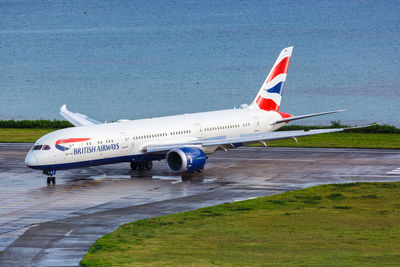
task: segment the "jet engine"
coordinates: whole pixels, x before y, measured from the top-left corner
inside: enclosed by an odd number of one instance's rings
[[[166,156],[166,164],[169,170],[174,173],[190,173],[196,171],[202,170],[205,164],[207,158],[204,152],[200,148],[192,147],[183,147],[181,148],[176,148],[169,151]]]

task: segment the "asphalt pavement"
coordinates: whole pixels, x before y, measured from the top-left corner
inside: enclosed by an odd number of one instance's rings
[[[219,151],[209,156],[204,172],[185,176],[173,175],[168,172],[164,161],[155,162],[152,171],[134,171],[125,163],[57,172],[57,181],[55,185],[47,185],[45,176],[39,171],[32,170],[24,166],[24,157],[32,144],[0,144],[0,266],[77,266],[84,255],[97,239],[112,231],[124,223],[140,219],[180,212],[218,204],[274,194],[327,183],[342,183],[364,181],[400,181],[400,150],[360,149],[292,148],[241,148],[227,152]]]

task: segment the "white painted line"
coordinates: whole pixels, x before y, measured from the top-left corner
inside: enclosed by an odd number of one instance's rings
[[[352,153],[357,152],[355,153],[378,154],[400,154],[400,150],[394,151],[382,151],[379,149],[374,150],[354,149],[348,149],[342,148],[344,149],[336,148],[302,148],[304,149],[298,148],[290,148],[266,147],[268,148],[260,147],[247,147],[245,148],[237,148],[237,150],[251,151],[258,150],[266,150],[284,152],[310,152],[343,153]]]
[[[215,178],[211,178],[209,179],[203,179],[202,183],[210,183],[215,181],[217,179]]]
[[[400,172],[386,172],[386,174],[396,174],[400,175]]]
[[[283,159],[275,158],[277,159],[267,158],[237,158],[221,157],[217,157],[211,156],[210,159],[228,160],[247,161],[281,161],[300,162],[314,162],[317,160],[311,160],[303,159],[305,160],[299,159]]]
[[[89,167],[96,170],[100,172],[104,175],[102,178],[98,178],[100,179],[104,179],[107,178],[107,174],[105,173],[106,172],[101,169],[96,167]]]
[[[341,177],[357,177],[374,178],[400,178],[400,176],[386,175],[377,175],[363,174],[360,174],[356,175],[338,175]],[[397,172],[396,174],[398,174]]]
[[[152,177],[153,179],[164,180],[177,180],[182,178],[178,176],[161,176],[153,175]]]
[[[177,184],[182,182],[182,180],[180,176],[152,176],[152,179],[154,179],[162,181],[171,181],[171,184]]]
[[[63,236],[70,236],[70,234],[74,231],[72,230],[68,232]]]
[[[111,175],[106,177],[109,179],[129,179],[133,177],[129,175],[128,175]]]
[[[222,168],[227,169],[235,166],[237,164],[230,164],[224,167]]]
[[[247,197],[249,198],[235,199],[234,198],[234,202],[242,201],[254,199],[258,198],[260,197]]]

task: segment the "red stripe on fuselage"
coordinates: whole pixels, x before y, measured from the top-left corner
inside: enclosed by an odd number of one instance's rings
[[[71,138],[67,139],[61,139],[56,141],[56,145],[61,144],[76,142],[78,142],[87,141],[91,139],[89,138]]]
[[[287,58],[282,59],[280,63],[276,65],[268,79],[265,83],[266,83],[274,79],[277,75],[287,73],[290,60],[290,57],[285,57]]]
[[[277,111],[279,110],[279,106],[271,99],[267,99],[260,96],[259,96],[256,101],[256,102],[260,109],[267,111],[271,111],[272,110]]]

